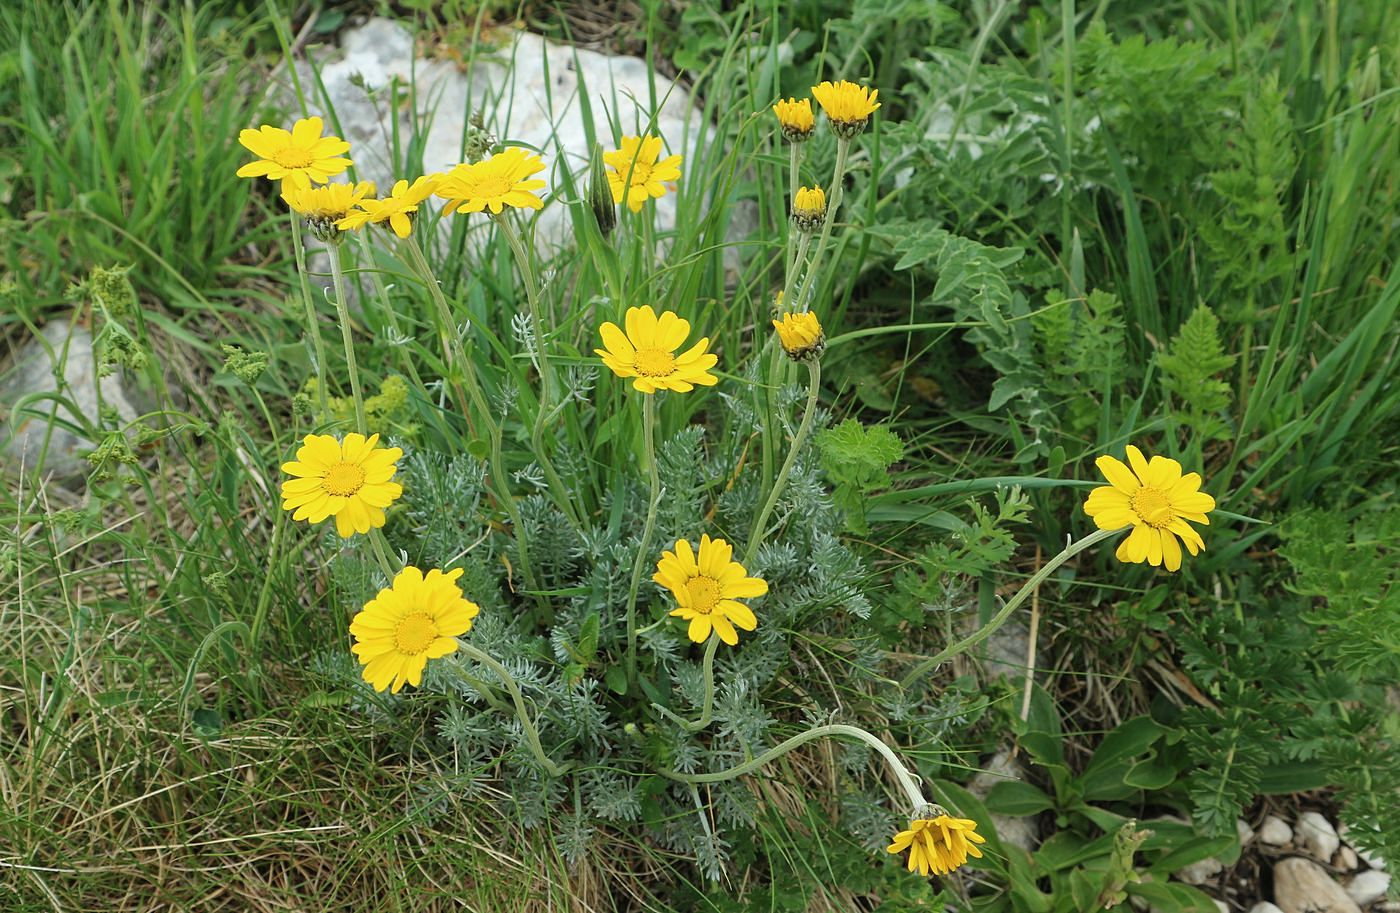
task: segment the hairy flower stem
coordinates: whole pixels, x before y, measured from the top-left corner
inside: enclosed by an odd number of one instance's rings
[[[793,311],[805,311],[809,309],[809,295],[824,258],[837,212],[843,197],[843,183],[850,143],[850,139],[838,138],[837,155],[828,197],[827,210],[818,242],[808,271],[797,297],[797,301],[788,307]]]
[[[493,657],[459,638],[457,642],[460,651],[467,657],[492,669],[501,680],[511,696],[517,718],[520,722],[527,740],[535,757],[550,776],[559,777],[571,767],[572,763],[557,764],[544,752],[538,732],[527,710],[518,684],[505,667]]]
[[[368,434],[367,422],[363,395],[354,348],[349,311],[345,293],[344,278],[339,247],[337,243],[325,245],[331,267],[335,302],[346,360],[355,412],[355,430],[364,436]]]
[[[297,214],[289,210],[291,230],[293,240],[295,260],[305,309],[306,330],[311,340],[316,363],[314,367],[317,383],[318,417],[320,421],[325,421],[329,413],[325,371],[326,360],[324,344],[319,333],[319,326],[310,287],[300,226]]]
[[[496,499],[511,521],[523,575],[527,588],[535,591],[539,588],[535,578],[522,517],[508,486],[508,477],[504,461],[501,423],[497,421],[471,363],[466,357],[455,331],[455,325],[449,305],[416,240],[411,235],[403,244],[413,268],[428,289],[437,311],[443,334],[444,356],[450,351],[451,357],[461,368],[463,380],[472,403],[482,421],[486,423],[490,447],[489,464],[489,477]],[[542,596],[536,599],[541,609],[547,607]],[[464,416],[470,416],[464,401],[461,406]]]
[[[660,771],[662,776],[674,781],[692,784],[723,782],[752,773],[806,743],[821,738],[847,738],[865,743],[879,753],[894,775],[909,801],[912,811],[929,804],[907,768],[883,741],[861,728],[844,724],[829,724],[814,727],[792,737],[754,758],[727,770],[697,774],[684,774],[671,771]]]
[[[763,421],[762,456],[762,483],[766,490],[773,477],[772,469],[776,421],[775,399],[782,380],[780,376],[785,356],[776,334],[769,334],[765,350],[768,361],[768,372]],[[797,274],[805,260],[812,234],[800,231],[796,256],[785,280],[782,310],[806,310],[791,305],[793,288]]]
[[[368,536],[377,561],[387,580],[392,582],[398,572],[395,568],[396,562],[390,558],[386,540],[381,529],[371,529]]]
[[[660,501],[661,487],[654,445],[656,417],[655,394],[643,394],[643,407],[644,452],[650,483],[648,509],[630,583],[625,615],[627,635],[626,670],[629,685],[636,679],[637,628],[636,623],[636,602],[643,570],[650,558],[651,539],[653,534]]]
[[[796,195],[799,188],[800,172],[800,163],[802,152],[802,143],[789,143],[789,199],[790,207],[795,206]],[[785,283],[789,281],[795,267],[794,248],[794,232],[789,229],[785,246],[786,264]]]
[[[1128,527],[1111,530],[1099,530],[1069,545],[1050,560],[1024,583],[1014,596],[979,630],[918,664],[900,682],[900,688],[908,689],[922,676],[937,666],[977,645],[994,633],[1027,598],[1060,566],[1073,556],[1099,542],[1125,531]]]
[[[809,389],[802,420],[794,436],[787,456],[778,473],[768,497],[756,519],[749,536],[743,565],[750,566],[765,530],[767,521],[784,489],[796,460],[810,432],[817,402],[821,375],[820,360],[814,357],[807,364],[809,375]]]
[[[696,721],[688,721],[658,704],[652,703],[653,708],[664,716],[688,731],[694,732],[702,730],[712,721],[715,690],[714,675],[714,660],[720,640],[718,634],[712,634],[707,644],[702,667],[705,692],[703,699],[701,715]]]
[[[534,345],[534,352],[536,367],[541,379],[541,388],[531,434],[532,454],[544,473],[550,494],[576,530],[581,526],[581,518],[565,485],[549,457],[544,442],[544,435],[556,384],[546,345],[543,322],[540,316],[539,291],[529,254],[505,212],[493,216],[512,251],[525,287]]]
[[[454,367],[458,368],[474,405],[480,410],[484,404],[484,397],[479,396],[480,388],[472,363],[467,358],[456,330],[456,322],[452,316],[451,309],[415,237],[411,235],[400,243],[401,249],[407,252],[411,267],[428,290],[435,307],[443,357],[449,376],[447,382],[456,395],[459,409],[470,427],[472,423],[471,410],[459,385],[451,375]],[[484,412],[483,419],[490,427],[495,424],[488,407]]]

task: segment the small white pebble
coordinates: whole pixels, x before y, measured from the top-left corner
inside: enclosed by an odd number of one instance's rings
[[[1250,908],[1249,913],[1284,913],[1279,907],[1272,903],[1266,901],[1262,901],[1257,903]]]
[[[1270,815],[1264,820],[1258,833],[1258,838],[1262,843],[1272,846],[1280,847],[1288,845],[1292,841],[1293,835],[1292,830],[1288,824],[1278,817]]]
[[[1295,831],[1300,841],[1314,859],[1326,863],[1331,861],[1340,844],[1340,839],[1331,823],[1323,816],[1316,812],[1305,812],[1298,819]]]
[[[1346,887],[1347,894],[1360,906],[1366,906],[1384,897],[1389,888],[1390,880],[1390,874],[1376,870],[1370,870],[1357,874]]]
[[[1255,832],[1244,819],[1237,819],[1236,824],[1237,837],[1242,848],[1248,846],[1255,838]]]

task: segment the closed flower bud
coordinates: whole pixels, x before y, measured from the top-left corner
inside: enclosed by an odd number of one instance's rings
[[[804,232],[815,232],[823,223],[826,217],[826,197],[824,191],[818,186],[810,189],[804,186],[799,189],[795,197],[792,216],[793,222],[797,229]]]
[[[820,356],[825,346],[824,332],[815,314],[809,311],[800,313],[785,313],[780,320],[772,320],[780,342],[788,356],[796,361],[806,361]]]
[[[588,201],[600,231],[606,238],[617,226],[617,212],[600,145],[595,144],[594,152],[590,162],[588,193]]]

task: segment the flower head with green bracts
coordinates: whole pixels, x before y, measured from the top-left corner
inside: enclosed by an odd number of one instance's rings
[[[844,139],[850,139],[864,130],[871,116],[881,105],[877,102],[878,92],[852,82],[843,80],[834,83],[827,81],[812,88],[812,94],[822,108],[834,133]]]
[[[1182,542],[1192,556],[1204,549],[1204,541],[1191,523],[1209,525],[1208,513],[1217,506],[1213,497],[1199,490],[1203,478],[1194,472],[1183,475],[1181,463],[1169,458],[1155,455],[1148,461],[1137,447],[1129,444],[1126,449],[1130,468],[1118,459],[1106,455],[1098,458],[1096,465],[1110,484],[1093,489],[1084,505],[1085,512],[1100,529],[1109,530],[1132,527],[1132,531],[1117,548],[1116,558],[1127,563],[1148,563],[1174,571],[1180,568],[1182,560]]]

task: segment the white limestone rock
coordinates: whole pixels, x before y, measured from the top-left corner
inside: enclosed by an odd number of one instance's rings
[[[1279,862],[1273,869],[1275,902],[1286,913],[1360,913],[1360,907],[1337,882],[1332,879],[1324,869],[1315,862],[1301,857],[1290,857]]]
[[[1383,898],[1389,889],[1391,878],[1389,874],[1378,870],[1369,870],[1360,873],[1353,878],[1346,888],[1346,892],[1358,905],[1363,907]]]
[[[1270,815],[1263,822],[1258,833],[1258,838],[1262,844],[1277,847],[1283,847],[1289,845],[1293,838],[1293,832],[1290,826],[1280,818]]]
[[[463,160],[464,127],[471,113],[481,113],[487,128],[500,139],[540,149],[550,170],[541,174],[551,188],[559,186],[557,168],[568,168],[579,180],[585,178],[590,148],[586,126],[606,150],[614,145],[608,113],[615,115],[626,133],[640,134],[650,124],[653,107],[658,108],[651,132],[662,137],[668,153],[683,153],[689,166],[713,132],[687,92],[637,57],[610,56],[591,50],[553,43],[531,33],[496,29],[484,36],[483,46],[495,41],[497,50],[482,53],[471,63],[417,57],[412,32],[393,20],[375,17],[340,34],[340,49],[316,52],[327,96],[307,95],[308,113],[328,116],[332,108],[338,116],[343,138],[350,142],[358,176],[387,189],[398,176],[387,140],[396,119],[405,145],[421,130],[423,173],[444,171]],[[548,204],[538,215],[536,243],[545,250],[569,243],[572,232],[566,207]],[[653,203],[661,231],[675,225],[677,196],[670,194]],[[404,102],[408,96],[390,89],[416,84],[413,111]],[[705,178],[683,166],[682,181]],[[591,115],[586,122],[580,99],[586,93]]]
[[[1199,886],[1204,884],[1223,870],[1223,865],[1219,860],[1212,858],[1206,858],[1191,864],[1174,873],[1177,879],[1189,885]]]
[[[1304,812],[1299,818],[1296,825],[1295,832],[1301,844],[1314,859],[1325,863],[1330,862],[1340,845],[1340,840],[1332,824],[1323,816],[1316,812]]]
[[[132,400],[137,398],[120,371],[99,379],[91,334],[85,327],[72,325],[67,319],[58,319],[45,324],[37,338],[30,338],[20,346],[11,365],[0,371],[0,464],[10,471],[37,472],[61,483],[76,486],[91,469],[84,456],[98,444],[65,427],[98,422],[99,404],[113,408],[126,423],[134,420],[140,412]],[[57,391],[59,387],[55,374],[64,380],[54,422],[28,414],[11,421],[11,414],[23,397]],[[52,399],[30,405],[30,409],[39,410],[48,415],[55,405]]]
[[[1352,872],[1359,868],[1359,860],[1358,855],[1355,850],[1343,843],[1333,858],[1332,863],[1335,867],[1344,872]]]
[[[1279,907],[1272,903],[1265,901],[1260,901],[1251,907],[1248,913],[1284,913]]]
[[[1008,750],[1001,750],[984,763],[982,770],[967,784],[967,790],[979,799],[985,799],[993,786],[1002,781],[1024,779],[1025,771]],[[991,824],[1000,840],[1032,852],[1040,845],[1041,839],[1040,829],[1035,816],[1007,816],[992,814]]]
[[[1237,819],[1236,824],[1237,837],[1242,848],[1247,846],[1254,841],[1256,836],[1255,832],[1244,819]]]

